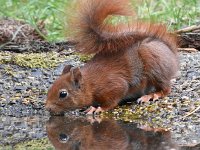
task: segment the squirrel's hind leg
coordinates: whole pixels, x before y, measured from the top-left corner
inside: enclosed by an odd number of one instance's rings
[[[154,101],[160,99],[158,98],[162,98],[168,95],[171,91],[171,87],[169,87],[164,89],[163,89],[157,92],[152,93],[145,95],[144,95],[137,100],[138,103],[145,103],[151,101],[149,100],[153,100]]]

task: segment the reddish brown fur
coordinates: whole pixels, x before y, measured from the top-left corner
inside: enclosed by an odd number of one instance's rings
[[[84,0],[78,2],[79,6],[76,13],[77,14],[70,28],[72,30],[76,32],[74,37],[79,43],[76,48],[81,52],[87,54],[96,54],[100,52],[105,53],[116,51],[130,47],[132,44],[147,38],[148,37],[159,39],[165,42],[169,46],[171,47],[173,51],[176,51],[176,46],[175,41],[174,43],[175,38],[169,34],[168,34],[165,26],[161,24],[155,24],[140,22],[126,24],[114,26],[109,24],[103,21],[110,15],[123,15],[125,16],[133,14],[131,10],[128,6],[128,0]]]
[[[94,101],[99,103],[100,106],[105,110],[112,109],[118,104],[120,100],[129,97],[141,96],[149,93],[148,89],[155,88],[155,92],[160,92],[164,96],[168,94],[170,90],[170,80],[175,76],[178,66],[176,44],[175,37],[169,34],[164,25],[145,23],[138,22],[131,25],[124,25],[114,26],[104,23],[105,18],[109,15],[116,14],[125,15],[129,15],[128,2],[127,0],[83,0],[80,2],[79,13],[80,17],[75,21],[74,27],[76,40],[78,40],[77,49],[79,51],[86,54],[96,54],[85,66],[80,69],[67,66],[62,76],[57,80],[55,82],[48,93],[46,108],[55,113],[59,113],[68,109],[92,105]],[[69,94],[67,98],[59,101],[59,90],[66,88]]]

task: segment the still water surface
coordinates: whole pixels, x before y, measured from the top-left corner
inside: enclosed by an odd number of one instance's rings
[[[121,121],[117,121],[113,119],[107,119],[88,117],[63,117],[59,116],[57,117],[37,116],[31,117],[23,117],[19,118],[11,117],[0,117],[0,149],[4,150],[5,149],[43,149],[74,150],[180,150],[200,150],[200,146],[197,144],[189,144],[186,146],[181,145],[174,137],[172,133],[168,130],[161,128],[151,128],[147,126],[143,126],[136,123],[125,122]]]

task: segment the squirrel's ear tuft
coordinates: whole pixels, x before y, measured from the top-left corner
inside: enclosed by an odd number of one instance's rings
[[[73,84],[75,88],[80,88],[81,83],[82,79],[82,75],[79,67],[74,67],[70,69],[71,79]]]
[[[62,76],[63,75],[67,73],[70,72],[70,69],[75,66],[71,65],[66,65],[63,70],[62,72]]]

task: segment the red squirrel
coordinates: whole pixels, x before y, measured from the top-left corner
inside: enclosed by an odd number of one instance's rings
[[[91,106],[86,110],[87,114],[95,114],[112,109],[117,106],[119,102],[123,99],[139,96],[138,102],[146,102],[151,99],[156,100],[169,94],[171,90],[170,80],[173,79],[178,69],[177,47],[176,36],[169,33],[164,25],[160,24],[141,22],[113,25],[106,21],[107,17],[111,15],[116,15],[129,16],[133,13],[129,7],[129,0],[82,0],[78,2],[77,16],[73,18],[73,22],[71,30],[73,30],[75,41],[78,41],[75,47],[78,52],[85,54],[92,54],[95,56],[81,68],[68,65],[64,68],[61,76],[54,82],[47,95],[46,109],[55,114],[60,114],[67,110],[84,107],[85,106]],[[93,106],[94,103],[98,103],[98,107]]]

